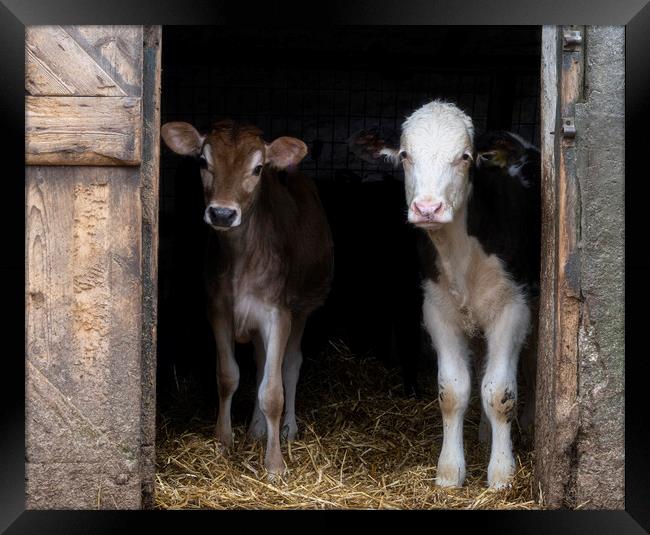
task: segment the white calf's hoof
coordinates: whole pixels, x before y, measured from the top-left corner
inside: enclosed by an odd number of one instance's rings
[[[495,490],[500,490],[510,488],[512,487],[512,481],[503,482],[501,481],[497,481],[490,484],[489,483],[489,488]]]
[[[515,471],[515,466],[514,461],[507,460],[500,462],[490,462],[488,469],[488,486],[493,489],[502,489],[511,487]]]
[[[436,485],[442,487],[459,487],[463,486],[465,478],[465,469],[464,465],[459,465],[455,463],[443,463],[439,462],[437,472],[436,481]]]

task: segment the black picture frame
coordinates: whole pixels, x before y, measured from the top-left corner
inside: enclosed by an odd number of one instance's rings
[[[463,515],[445,511],[413,512],[417,514],[445,514],[461,532],[469,522],[500,533],[650,533],[650,462],[646,428],[648,421],[647,379],[650,367],[643,335],[648,323],[647,305],[649,294],[645,280],[649,272],[645,186],[648,180],[650,73],[650,6],[646,0],[560,0],[548,1],[520,0],[396,1],[380,0],[348,1],[340,0],[308,6],[306,2],[235,2],[191,0],[103,0],[2,0],[0,4],[0,115],[8,132],[3,148],[4,200],[1,211],[3,246],[0,262],[5,308],[2,360],[3,402],[0,408],[0,529],[9,534],[110,533],[133,526],[133,521],[144,521],[151,532],[160,528],[187,530],[188,521],[207,520],[211,529],[223,529],[224,515],[206,517],[212,512],[199,512],[192,516],[165,511],[25,511],[24,497],[25,485],[24,339],[24,235],[16,228],[25,218],[24,187],[19,178],[24,172],[24,27],[32,24],[254,24],[303,25],[344,24],[493,25],[587,24],[626,25],[626,175],[630,177],[626,184],[626,297],[626,511],[498,511]],[[382,513],[366,521],[403,524],[410,519],[395,518],[399,513]],[[426,529],[437,529],[439,517]]]

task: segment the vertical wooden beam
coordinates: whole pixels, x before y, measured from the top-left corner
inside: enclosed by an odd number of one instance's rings
[[[565,47],[564,34],[570,28],[561,27],[552,29],[545,28],[543,34],[543,95],[543,171],[543,241],[545,251],[542,270],[543,315],[541,331],[540,362],[538,369],[538,396],[536,441],[538,453],[538,475],[546,505],[550,507],[573,507],[577,505],[574,491],[576,434],[578,429],[578,330],[580,319],[580,255],[578,247],[580,231],[580,202],[576,171],[575,136],[575,104],[582,97],[584,55],[582,46]],[[552,147],[548,137],[551,120],[554,124]],[[555,107],[549,99],[550,95],[556,95]],[[555,80],[557,90],[553,91],[550,86]]]
[[[142,229],[143,259],[142,272],[143,306],[142,311],[143,321],[142,344],[142,397],[141,420],[142,435],[141,454],[142,502],[143,508],[152,508],[155,500],[155,424],[156,402],[156,372],[158,245],[159,185],[161,50],[162,26],[145,26],[144,31],[143,129],[143,148],[141,172],[141,193],[143,214]]]
[[[555,373],[555,346],[556,312],[554,296],[556,295],[556,197],[556,156],[558,152],[559,137],[554,134],[559,129],[558,118],[558,106],[559,30],[558,26],[544,26],[542,32],[541,77],[541,154],[542,172],[541,179],[542,203],[541,240],[542,244],[540,296],[536,393],[536,420],[535,431],[536,475],[539,487],[544,496],[548,496],[550,483],[553,479],[555,469],[554,420],[551,416],[554,411],[554,385],[552,379]]]

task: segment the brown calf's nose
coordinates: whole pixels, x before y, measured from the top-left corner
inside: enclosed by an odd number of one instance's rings
[[[210,221],[212,225],[228,227],[232,225],[237,215],[237,210],[229,208],[221,207],[210,206],[208,209],[208,216]]]

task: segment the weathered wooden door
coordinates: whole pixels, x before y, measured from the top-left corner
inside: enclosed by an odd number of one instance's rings
[[[546,505],[550,507],[624,509],[624,120],[625,48],[624,27],[566,27],[544,26],[542,37],[542,244],[542,274],[537,382],[536,425],[536,476]]]
[[[26,28],[26,503],[28,508],[138,508],[151,505],[153,495],[155,416],[155,334],[159,120],[160,27],[126,26],[40,26]]]

